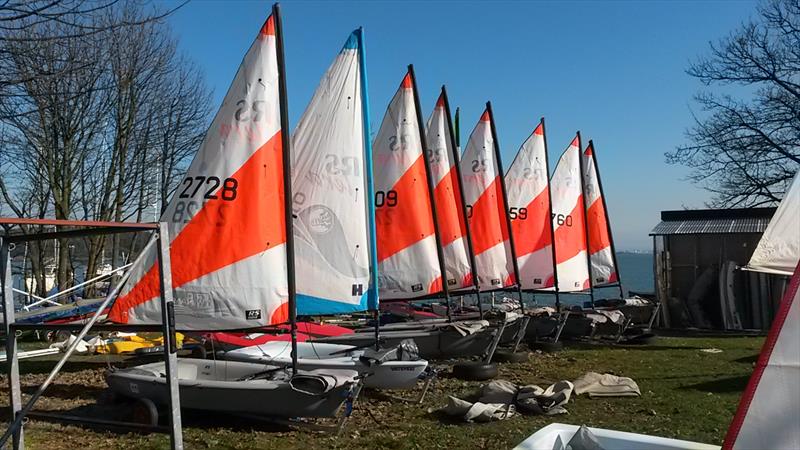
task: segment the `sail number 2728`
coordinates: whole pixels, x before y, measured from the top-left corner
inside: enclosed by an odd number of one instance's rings
[[[180,192],[178,194],[178,199],[194,199],[199,196],[201,200],[213,200],[232,201],[236,199],[238,194],[238,180],[235,178],[226,178],[222,181],[219,177],[213,176],[191,176],[184,179],[179,187]],[[187,222],[192,218],[199,208],[199,204],[192,200],[187,201],[179,200],[176,204],[172,219],[175,222]]]

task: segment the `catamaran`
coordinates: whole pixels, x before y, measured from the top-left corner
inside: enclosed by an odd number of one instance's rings
[[[281,21],[276,4],[245,56],[199,150],[160,220],[168,224],[171,242],[172,276],[175,294],[175,327],[184,330],[218,330],[252,328],[289,322],[295,346],[296,322],[290,171]],[[180,359],[176,368],[183,407],[284,417],[330,417],[336,414],[344,401],[357,395],[359,373],[352,370],[301,370],[263,364],[218,360]],[[152,244],[140,255],[108,317],[120,323],[161,323],[156,257]],[[138,399],[150,406],[168,404],[169,394],[163,362],[107,372],[106,380],[112,391]],[[347,48],[343,57],[358,64],[358,48]]]

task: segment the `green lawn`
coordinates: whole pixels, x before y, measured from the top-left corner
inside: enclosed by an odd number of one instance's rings
[[[246,449],[302,448],[316,450],[326,448],[389,448],[395,449],[462,448],[510,448],[538,429],[554,421],[615,429],[720,444],[746,384],[764,338],[731,337],[726,338],[660,338],[657,345],[639,348],[571,347],[558,354],[532,354],[529,363],[502,365],[500,377],[522,384],[537,384],[544,387],[560,379],[573,380],[588,371],[605,372],[633,378],[639,385],[643,395],[639,398],[593,399],[574,397],[567,406],[569,415],[550,417],[517,416],[507,421],[479,424],[464,424],[445,417],[436,410],[445,405],[447,395],[465,396],[481,384],[444,377],[437,382],[422,406],[391,400],[373,392],[362,395],[344,434],[338,438],[308,431],[293,431],[236,418],[194,414],[185,416],[183,433],[187,448]],[[164,435],[121,434],[31,420],[26,427],[28,449],[156,449],[168,447],[168,437]],[[105,416],[120,412],[94,404],[105,392],[101,374],[106,364],[101,356],[74,362],[36,407],[42,410],[66,410],[73,414],[86,413]],[[43,379],[52,361],[22,361],[26,392]],[[7,382],[2,380],[2,404],[7,405]],[[700,349],[713,347],[724,351],[717,354],[703,353]]]

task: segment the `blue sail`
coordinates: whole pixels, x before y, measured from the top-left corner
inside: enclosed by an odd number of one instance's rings
[[[374,215],[371,175],[371,151],[368,138],[369,134],[363,44],[363,33],[360,29],[353,32],[325,74],[292,136],[292,201],[294,217],[295,259],[298,315],[334,314],[377,309],[378,303],[375,280]]]

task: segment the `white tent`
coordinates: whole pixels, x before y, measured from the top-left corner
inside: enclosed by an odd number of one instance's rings
[[[800,175],[800,171],[795,176],[785,196],[777,209],[745,269],[755,271],[775,274],[792,275],[795,267],[800,259]]]

